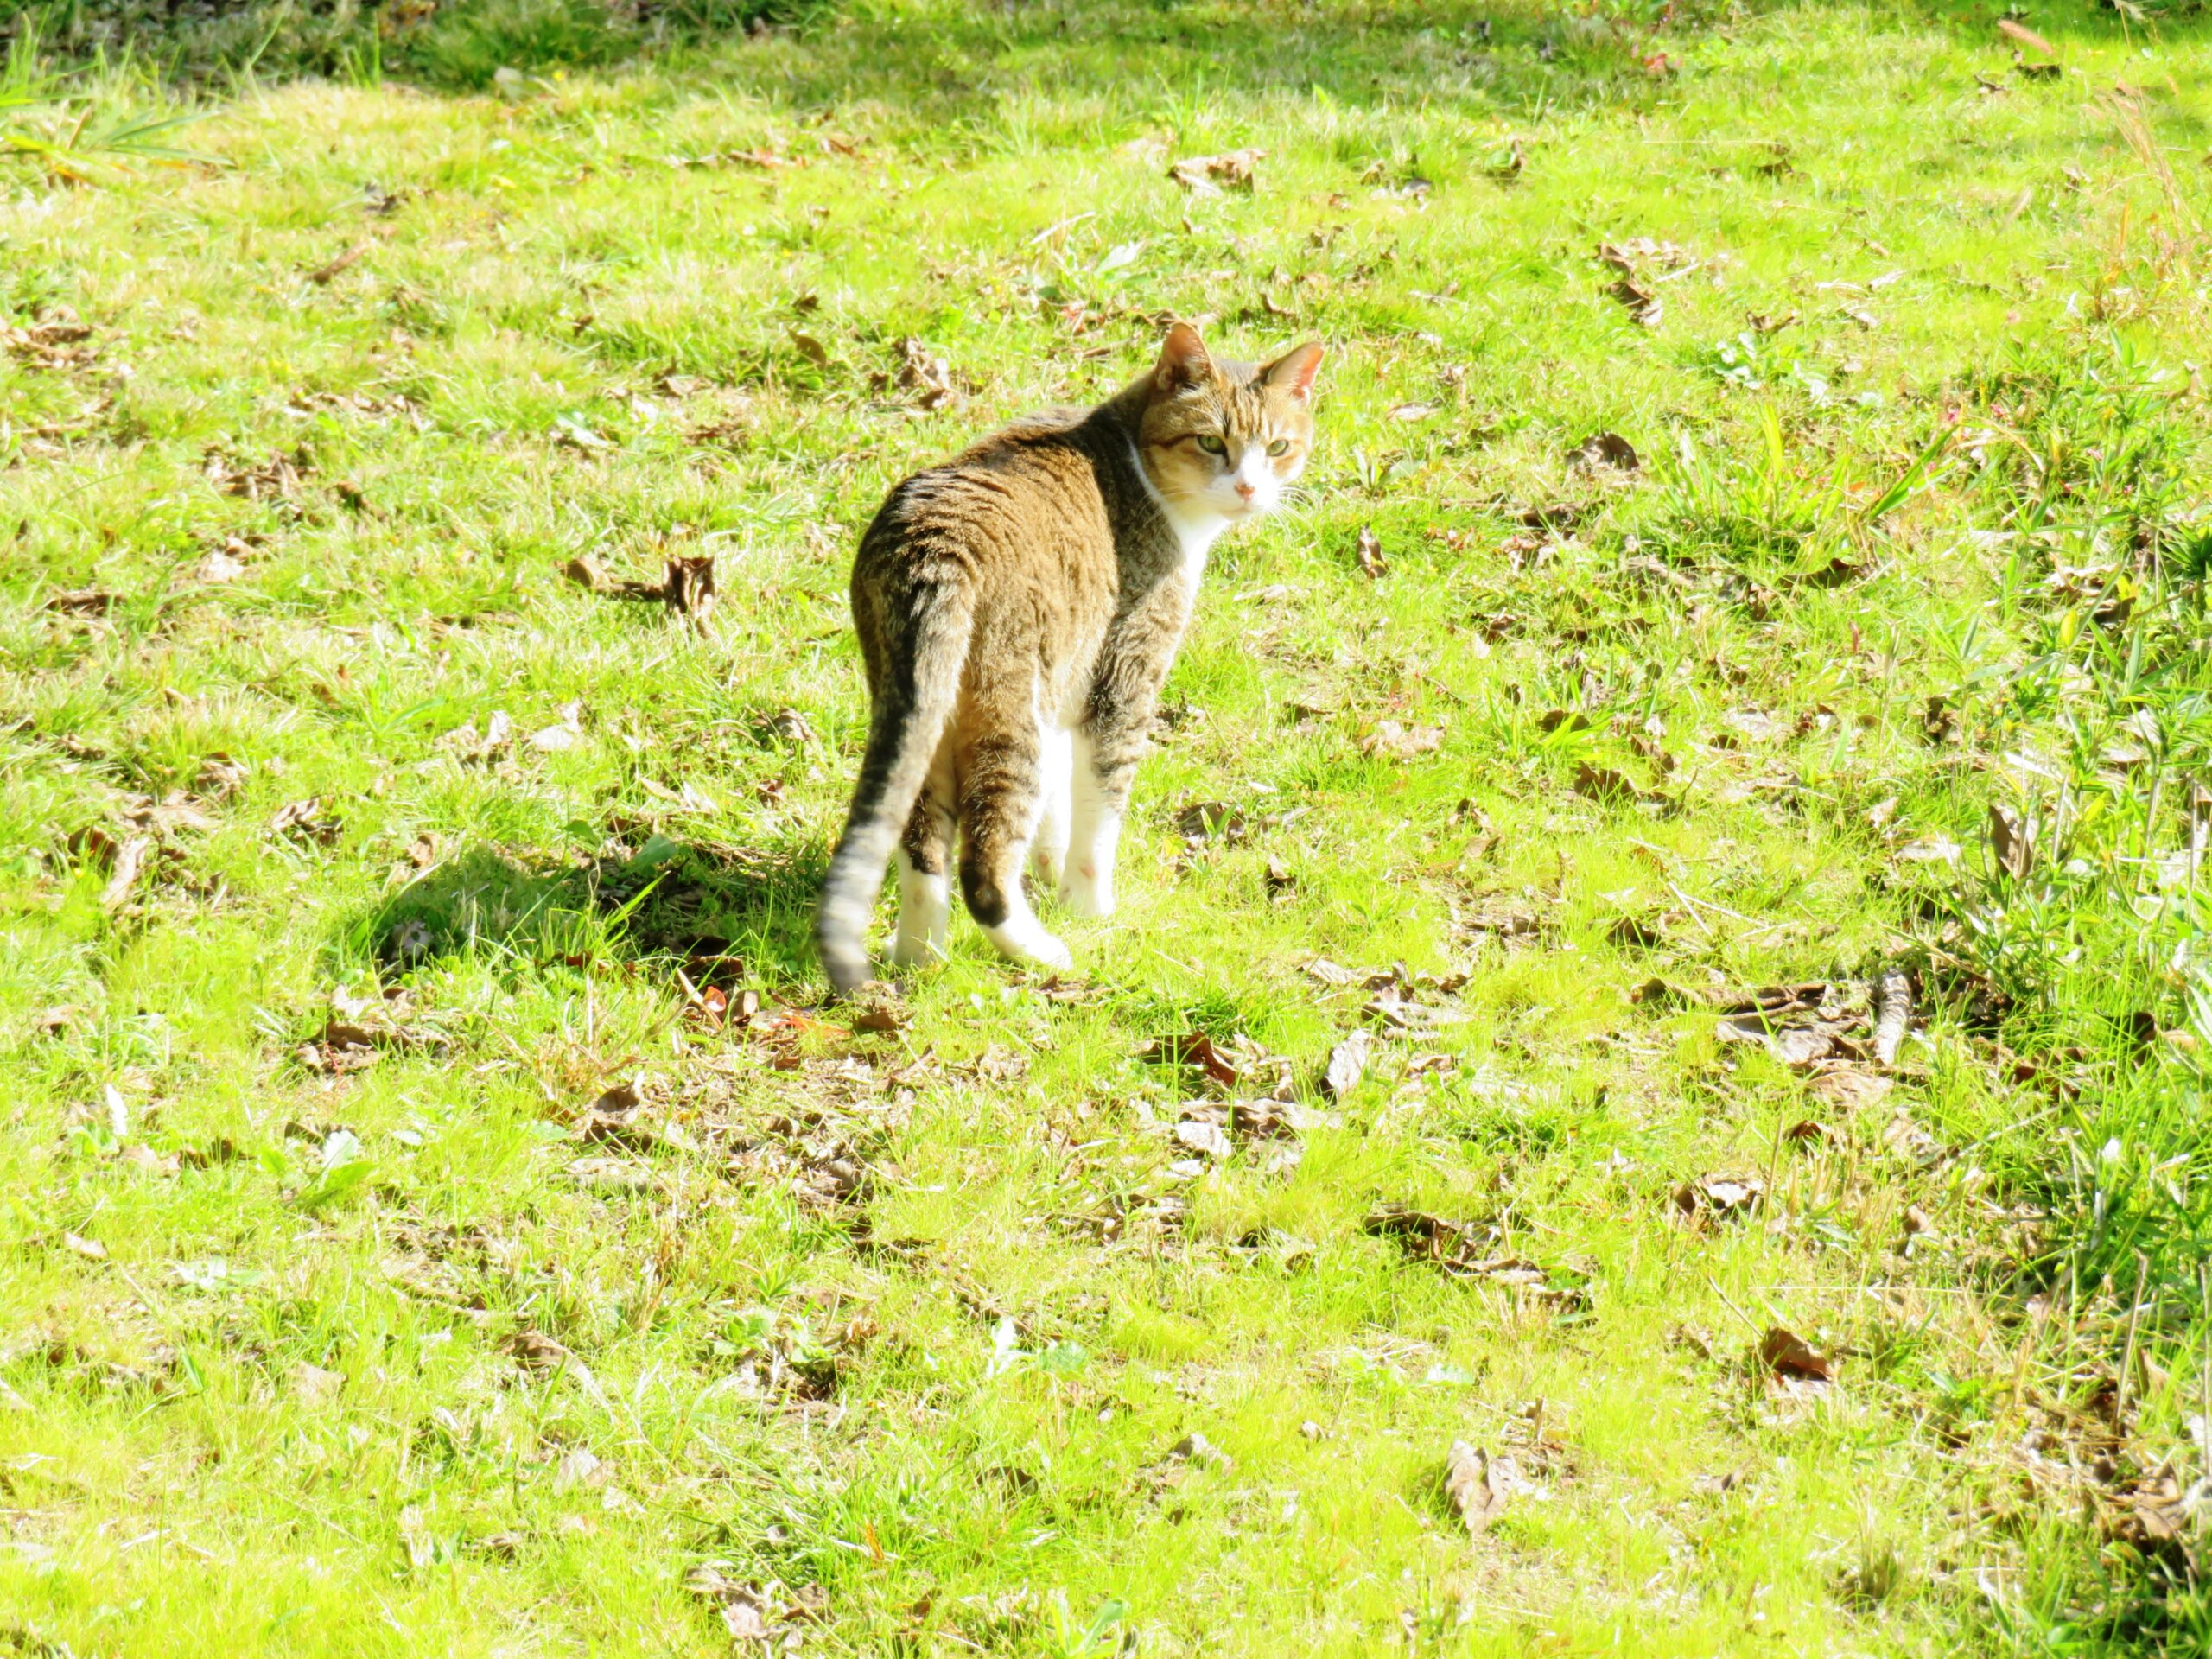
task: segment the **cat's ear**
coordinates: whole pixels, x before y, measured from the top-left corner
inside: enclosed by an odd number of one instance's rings
[[[1154,378],[1154,388],[1164,394],[1209,383],[1215,376],[1210,354],[1196,328],[1185,322],[1177,321],[1168,329]]]
[[[1309,341],[1297,346],[1260,370],[1260,378],[1269,389],[1303,401],[1311,401],[1314,383],[1324,356],[1324,347],[1319,341]]]

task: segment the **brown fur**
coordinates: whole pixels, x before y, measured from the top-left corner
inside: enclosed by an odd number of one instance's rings
[[[1159,693],[1188,621],[1207,545],[1229,524],[1268,510],[1303,466],[1312,440],[1312,389],[1322,348],[1308,344],[1261,368],[1212,361],[1195,330],[1179,323],[1169,331],[1157,366],[1091,411],[1058,411],[1016,423],[894,487],[862,537],[851,580],[852,604],[874,708],[852,810],[825,883],[817,934],[834,988],[845,993],[868,977],[864,932],[895,846],[901,866],[900,963],[943,953],[956,834],[960,884],[970,913],[1008,957],[1059,967],[1068,953],[1034,918],[1021,882],[1025,863],[1077,914],[1111,910],[1114,845]]]

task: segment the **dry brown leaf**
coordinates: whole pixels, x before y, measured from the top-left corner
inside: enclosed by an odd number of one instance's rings
[[[1584,761],[1579,763],[1573,785],[1575,793],[1605,804],[1664,803],[1666,797],[1643,790],[1622,772]]]
[[[1845,1065],[1822,1066],[1808,1080],[1808,1088],[1815,1096],[1841,1109],[1853,1112],[1878,1104],[1892,1090],[1891,1080]]]
[[[272,834],[296,836],[325,846],[334,843],[343,831],[342,822],[328,814],[327,800],[319,795],[286,804],[271,819],[269,829]]]
[[[1371,1033],[1364,1027],[1357,1027],[1330,1052],[1321,1084],[1323,1091],[1330,1099],[1340,1100],[1357,1086],[1364,1074],[1373,1041]]]
[[[1787,1383],[1815,1389],[1831,1385],[1835,1382],[1834,1361],[1816,1352],[1798,1336],[1781,1326],[1769,1327],[1759,1344],[1758,1357],[1763,1367],[1774,1376]]]
[[[43,609],[59,613],[83,615],[105,615],[116,603],[116,595],[105,590],[86,588],[56,592],[45,599]]]
[[[1996,866],[2014,880],[2024,880],[2032,868],[2034,857],[2033,826],[2017,811],[2001,803],[1991,802],[1988,810],[1990,850]]]
[[[1443,1480],[1444,1494],[1467,1526],[1471,1535],[1480,1536],[1503,1514],[1514,1495],[1524,1486],[1513,1459],[1504,1457],[1492,1458],[1484,1451],[1461,1440],[1453,1444],[1447,1455]]]
[[[154,843],[151,837],[141,836],[129,838],[114,850],[110,878],[100,894],[101,906],[111,911],[118,910],[127,902]]]
[[[1255,188],[1256,163],[1266,157],[1266,150],[1246,149],[1216,155],[1188,158],[1175,162],[1169,169],[1169,176],[1180,187],[1196,195],[1217,194],[1224,188],[1249,191]]]
[[[1619,435],[1610,432],[1601,432],[1587,437],[1568,452],[1567,459],[1570,466],[1592,470],[1605,467],[1624,474],[1637,472],[1641,461],[1632,445]]]
[[[1138,1058],[1192,1066],[1224,1089],[1233,1087],[1239,1075],[1237,1067],[1205,1033],[1194,1031],[1180,1036],[1147,1044]]]
[[[1360,752],[1372,758],[1409,760],[1440,748],[1445,732],[1442,725],[1420,726],[1408,728],[1395,720],[1379,721],[1375,730],[1361,741]]]
[[[1708,1214],[1726,1217],[1747,1214],[1761,1201],[1765,1189],[1764,1181],[1756,1175],[1708,1174],[1681,1185],[1672,1198],[1676,1209],[1686,1215]]]
[[[1378,537],[1371,526],[1363,525],[1358,531],[1356,545],[1356,558],[1361,573],[1372,579],[1380,577],[1388,573],[1388,565]]]

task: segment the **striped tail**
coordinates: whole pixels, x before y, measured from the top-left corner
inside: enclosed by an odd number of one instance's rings
[[[909,629],[887,643],[890,660],[873,712],[857,787],[844,830],[830,864],[817,919],[817,947],[835,994],[848,995],[870,977],[866,935],[893,853],[903,835],[955,708],[965,664],[973,613],[972,599],[958,589],[939,588],[918,598]]]

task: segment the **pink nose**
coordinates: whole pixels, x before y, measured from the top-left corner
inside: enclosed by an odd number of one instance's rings
[[[1243,498],[1248,500],[1253,498],[1256,491],[1256,486],[1251,483],[1240,481],[1236,486],[1236,493]]]

